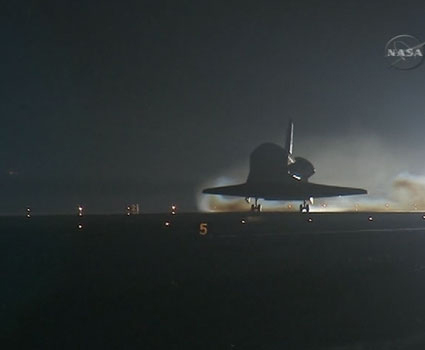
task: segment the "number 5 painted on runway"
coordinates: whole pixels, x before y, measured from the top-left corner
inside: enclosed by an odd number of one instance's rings
[[[203,236],[207,234],[208,232],[208,224],[206,223],[200,223],[199,228],[199,234]]]

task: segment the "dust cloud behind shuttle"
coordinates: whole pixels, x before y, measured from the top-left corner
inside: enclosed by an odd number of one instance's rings
[[[311,160],[315,166],[316,173],[310,182],[348,186],[362,187],[368,189],[368,195],[317,199],[312,206],[312,211],[404,211],[425,210],[425,162],[422,166],[423,155],[420,149],[411,147],[408,141],[401,147],[373,132],[358,129],[352,131],[348,134],[330,138],[323,138],[319,136],[307,137],[297,134],[294,154],[304,156]],[[244,199],[223,196],[205,195],[200,193],[202,188],[213,186],[220,186],[245,182],[249,167],[248,160],[248,153],[245,162],[220,171],[199,186],[197,196],[198,209],[202,211],[244,211],[249,210],[249,206]],[[263,209],[267,211],[298,211],[299,202],[293,201],[262,201]],[[280,145],[282,140],[276,139]]]

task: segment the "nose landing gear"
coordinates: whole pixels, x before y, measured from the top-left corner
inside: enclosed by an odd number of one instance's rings
[[[310,209],[309,204],[310,203],[306,200],[304,200],[302,205],[301,203],[299,207],[300,208],[300,212],[304,212],[308,213]]]
[[[261,204],[258,203],[258,198],[255,198],[255,203],[253,204],[251,204],[251,211],[256,212],[260,212],[261,210]]]

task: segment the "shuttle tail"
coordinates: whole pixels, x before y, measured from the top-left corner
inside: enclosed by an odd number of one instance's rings
[[[285,146],[285,150],[287,151],[288,157],[288,164],[290,164],[294,162],[293,157],[292,159],[293,147],[293,138],[294,124],[292,120],[290,118],[287,130]]]

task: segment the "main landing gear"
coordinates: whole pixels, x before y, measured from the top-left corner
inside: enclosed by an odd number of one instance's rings
[[[305,200],[304,199],[303,204],[300,204],[299,209],[300,207],[300,212],[304,212],[308,213],[310,209],[309,205],[309,201]]]
[[[251,204],[251,211],[254,212],[260,212],[261,210],[261,204],[258,203],[258,198],[255,198],[255,200],[254,204]],[[249,203],[248,199],[247,202]]]

